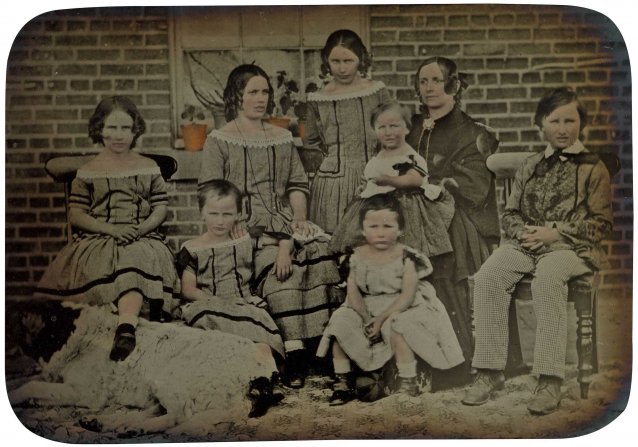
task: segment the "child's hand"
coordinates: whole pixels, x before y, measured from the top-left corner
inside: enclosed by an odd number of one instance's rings
[[[522,248],[532,251],[537,251],[545,245],[548,245],[560,239],[561,238],[560,234],[556,228],[552,228],[541,226],[534,226],[526,225],[524,230],[520,235],[519,240]]]
[[[364,329],[365,333],[371,344],[377,343],[377,342],[381,341],[381,327],[383,323],[381,320],[375,317],[367,323]]]
[[[279,281],[284,281],[289,278],[292,273],[292,259],[289,251],[280,247],[277,256],[275,264],[275,272],[276,276]]]
[[[392,186],[391,183],[393,179],[391,176],[385,175],[380,175],[376,177],[371,179],[371,181],[379,186]]]
[[[119,245],[126,245],[135,241],[139,239],[139,233],[137,225],[114,225],[110,233],[112,237],[116,240]]]

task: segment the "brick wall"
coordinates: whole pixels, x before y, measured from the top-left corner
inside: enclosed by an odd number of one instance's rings
[[[436,54],[453,58],[469,76],[470,87],[462,101],[469,114],[497,130],[502,151],[529,151],[543,146],[531,122],[536,102],[546,88],[567,84],[579,89],[592,117],[586,144],[589,148],[617,152],[624,166],[614,179],[615,238],[606,245],[614,270],[604,273],[601,286],[611,292],[631,294],[632,244],[633,234],[630,111],[630,70],[625,44],[615,26],[599,14],[574,8],[506,5],[406,5],[370,7],[370,38],[374,61],[374,77],[384,81],[401,102],[417,106],[412,86],[415,69],[424,57]],[[50,156],[92,150],[86,134],[86,123],[96,103],[104,96],[126,94],[135,100],[148,123],[148,134],[139,141],[141,149],[170,151],[171,134],[169,36],[169,22],[165,8],[97,8],[48,13],[27,23],[16,38],[7,64],[6,125],[6,296],[28,296],[43,270],[65,242],[63,188],[48,178],[42,166]],[[200,229],[192,181],[178,181],[170,183],[170,214],[164,227],[173,249]]]

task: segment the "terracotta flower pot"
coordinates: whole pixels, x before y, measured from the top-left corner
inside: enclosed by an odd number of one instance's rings
[[[267,122],[273,125],[287,129],[289,128],[290,123],[291,119],[287,117],[271,117],[265,120],[267,121]]]
[[[184,142],[184,146],[185,150],[192,151],[198,151],[202,149],[204,145],[206,139],[207,133],[207,124],[196,124],[191,124],[181,126],[182,135]]]

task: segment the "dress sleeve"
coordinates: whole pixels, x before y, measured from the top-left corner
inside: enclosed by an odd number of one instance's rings
[[[197,268],[197,261],[196,257],[191,254],[186,248],[187,247],[183,247],[178,253],[176,257],[176,266],[178,275],[181,277],[182,273],[186,270],[192,273],[196,274]]]
[[[151,180],[150,203],[152,208],[159,206],[168,206],[168,195],[165,182],[161,174],[153,174]]]
[[[300,191],[309,196],[309,190],[308,177],[305,171],[297,149],[292,142],[290,145],[291,154],[288,175],[288,179],[286,187],[286,193],[288,194],[292,191]]]
[[[459,185],[458,189],[450,187],[450,191],[456,200],[467,203],[474,207],[482,205],[488,197],[493,180],[493,174],[487,169],[484,157],[475,146],[470,155],[464,156],[452,162],[451,167],[453,171],[453,177]]]
[[[414,264],[418,279],[422,279],[427,277],[433,272],[433,268],[431,263],[427,256],[409,247],[404,247],[404,259],[410,259]]]
[[[198,187],[199,187],[212,180],[226,178],[225,173],[227,169],[227,157],[222,147],[223,143],[218,139],[209,135],[206,140],[201,158],[200,173],[198,181]]]
[[[91,202],[91,190],[90,186],[84,178],[76,177],[73,181],[71,187],[71,191],[69,197],[69,207],[79,209],[87,212],[90,210]]]
[[[320,118],[317,103],[309,100],[307,110],[307,115],[305,123],[305,129],[303,141],[304,147],[310,149],[317,149],[326,155],[326,146],[320,130]]]

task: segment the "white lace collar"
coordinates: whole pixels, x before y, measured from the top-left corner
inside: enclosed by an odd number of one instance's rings
[[[82,178],[122,178],[131,177],[139,175],[150,175],[161,174],[160,168],[157,166],[150,166],[152,167],[139,168],[135,168],[127,170],[88,170],[82,168],[78,169],[76,176]]]
[[[209,136],[230,144],[233,144],[241,146],[250,146],[267,147],[278,144],[293,143],[292,133],[288,131],[281,132],[281,134],[273,137],[253,138],[244,138],[239,136],[231,135],[224,133],[217,129],[215,129],[210,132]]]
[[[359,98],[369,96],[374,94],[386,87],[382,81],[371,81],[370,85],[364,89],[353,92],[350,92],[338,94],[326,94],[321,90],[309,93],[307,97],[308,101],[326,101],[343,100]]]

